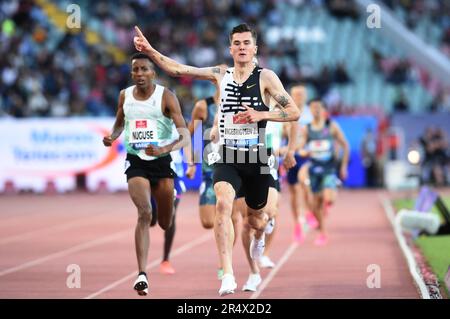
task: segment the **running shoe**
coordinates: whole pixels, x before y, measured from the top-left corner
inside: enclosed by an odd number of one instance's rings
[[[320,233],[319,233],[314,242],[315,245],[318,246],[323,246],[327,244],[328,242],[328,236],[326,234]]]
[[[257,288],[262,281],[261,277],[259,273],[255,274],[250,274],[247,281],[244,285],[242,289],[242,291],[250,291],[254,292],[258,289]]]
[[[264,232],[262,236],[259,240],[255,238],[252,239],[250,246],[250,255],[253,260],[259,260],[259,258],[263,255],[265,246],[265,234]]]
[[[318,223],[317,219],[315,217],[312,212],[308,211],[306,214],[306,220],[309,228],[311,229],[315,229],[319,226]]]
[[[275,264],[268,256],[264,256],[264,255],[259,258],[259,266],[262,268],[274,268]]]
[[[175,273],[175,269],[174,269],[169,261],[163,261],[160,265],[160,272],[163,274],[171,275]]]
[[[148,293],[148,281],[146,275],[142,274],[138,276],[138,277],[134,283],[134,288],[140,296],[146,296]]]
[[[298,222],[295,226],[294,231],[294,241],[295,241],[300,244],[303,243],[305,238],[304,235],[301,224],[299,223]]]
[[[222,280],[221,286],[219,290],[219,294],[220,296],[224,296],[229,294],[233,294],[234,293],[237,286],[235,279],[233,275],[228,273],[223,275]]]
[[[275,220],[274,218],[270,218],[267,223],[265,228],[264,231],[267,234],[271,234],[273,231],[275,224]]]

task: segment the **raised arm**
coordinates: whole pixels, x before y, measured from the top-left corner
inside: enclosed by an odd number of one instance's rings
[[[116,119],[113,127],[112,132],[109,136],[105,136],[103,139],[103,144],[106,146],[111,146],[114,141],[115,140],[119,137],[122,132],[124,128],[124,115],[123,106],[125,98],[125,94],[124,90],[121,90],[119,95],[118,104],[118,108],[116,114]]]
[[[219,66],[200,68],[186,65],[179,63],[172,59],[162,54],[152,47],[147,39],[143,34],[139,28],[135,26],[136,35],[134,38],[135,49],[146,54],[163,70],[171,76],[177,77],[182,76],[188,76],[211,81],[215,83],[220,83],[221,78],[227,69],[223,66]]]

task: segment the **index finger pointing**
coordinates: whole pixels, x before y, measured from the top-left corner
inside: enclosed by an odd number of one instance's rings
[[[136,26],[134,27],[136,32],[140,37],[144,37],[144,36],[140,29],[138,29],[140,28]]]

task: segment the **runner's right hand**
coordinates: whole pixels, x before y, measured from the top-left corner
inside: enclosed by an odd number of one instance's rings
[[[189,179],[193,179],[195,177],[196,171],[196,165],[192,165],[191,167],[190,165],[186,171],[186,175]]]
[[[294,152],[290,152],[288,151],[284,159],[283,164],[286,169],[289,169],[295,166],[296,164],[296,160],[294,154]]]
[[[218,127],[217,126],[213,126],[211,129],[210,134],[210,140],[215,143],[217,143],[219,138],[218,129]]]
[[[103,142],[104,146],[109,147],[111,146],[114,141],[115,140],[110,137],[112,136],[106,136],[103,138]]]
[[[141,31],[137,26],[135,26],[135,30],[137,34],[134,38],[133,40],[135,47],[137,51],[146,53],[148,51],[152,48],[148,41]]]

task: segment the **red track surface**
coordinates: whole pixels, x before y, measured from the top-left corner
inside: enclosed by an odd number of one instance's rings
[[[158,267],[162,253],[163,233],[159,228],[152,228],[149,258],[149,272],[150,294],[146,297],[139,297],[132,289],[137,267],[134,246],[134,227],[137,215],[127,193],[106,195],[73,194],[69,195],[39,196],[29,195],[0,197],[0,298],[194,298],[219,298],[218,293],[220,282],[216,279],[217,255],[212,230],[205,230],[201,227],[198,215],[198,195],[194,193],[184,194],[177,215],[177,229],[171,260],[177,272],[171,276],[159,274]],[[327,220],[329,227],[330,241],[327,247],[317,247],[313,245],[315,234],[310,231],[303,245],[292,244],[292,217],[288,204],[288,194],[283,193],[277,232],[271,253],[272,260],[279,262],[276,268],[262,271],[263,281],[259,291],[254,294],[240,291],[248,275],[248,269],[239,237],[234,252],[234,268],[239,292],[223,298],[413,298],[419,297],[389,223],[381,206],[377,191],[342,191]],[[70,274],[65,271],[69,264],[78,264],[81,269],[81,288],[67,288],[66,281]],[[381,288],[368,288],[366,282],[369,275],[366,268],[372,264],[380,265],[381,272]]]

